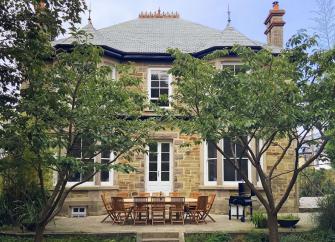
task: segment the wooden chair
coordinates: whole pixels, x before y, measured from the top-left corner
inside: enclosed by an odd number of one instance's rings
[[[125,223],[129,217],[133,218],[132,217],[131,215],[133,207],[129,208],[125,207],[124,203],[124,199],[121,197],[111,197],[113,211],[112,212],[115,219],[113,223],[120,223],[125,224]]]
[[[103,223],[109,218],[111,218],[111,219],[114,224],[115,218],[113,212],[112,203],[109,201],[107,201],[106,196],[107,195],[103,194],[101,196],[102,201],[107,213],[107,216],[100,222]]]
[[[209,194],[208,203],[206,207],[206,211],[203,216],[203,220],[204,220],[208,217],[209,218],[214,222],[216,222],[214,218],[212,218],[210,214],[209,214],[211,210],[216,197],[216,193],[212,193],[210,195]]]
[[[149,219],[149,210],[148,201],[148,197],[134,197],[134,203],[133,214],[133,218],[134,224],[139,223],[143,223],[147,224]],[[144,213],[145,220],[142,220],[142,217]]]
[[[151,214],[152,224],[154,224],[154,222],[162,223],[165,224],[165,197],[157,196],[151,198]]]
[[[125,191],[123,192],[118,192],[116,196],[118,197],[127,198],[129,197],[129,193]]]
[[[153,192],[152,195],[152,197],[163,197],[163,193],[161,192]]]
[[[139,192],[139,196],[137,197],[150,197],[150,193],[146,192]]]
[[[181,197],[181,193],[179,192],[170,192],[169,195],[171,197]]]
[[[190,193],[190,198],[192,198],[196,199],[202,194],[199,192],[194,191]]]
[[[169,209],[169,217],[171,224],[176,223],[183,223],[184,225],[185,201],[185,197],[171,197],[171,205]]]
[[[198,198],[196,207],[193,209],[194,208],[189,208],[188,212],[188,216],[191,218],[192,222],[194,222],[198,224],[199,222],[203,222],[206,223],[205,219],[204,221],[204,216],[206,212],[207,208],[208,200],[208,196],[199,196]]]

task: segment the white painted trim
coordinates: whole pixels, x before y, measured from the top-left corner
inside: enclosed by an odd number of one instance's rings
[[[147,84],[148,100],[151,101],[151,72],[154,71],[168,71],[171,69],[169,68],[148,68],[147,71]],[[165,109],[170,109],[171,107],[171,100],[172,102],[171,96],[173,92],[172,83],[173,78],[171,74],[168,74],[169,78],[168,83],[168,92],[169,106],[165,106],[159,107]],[[152,100],[157,100],[155,99],[154,99]]]
[[[174,158],[173,153],[174,155],[173,147],[173,143],[170,141],[156,141],[157,144],[159,144],[157,148],[157,170],[160,174],[161,173],[161,144],[164,143],[169,143],[170,151],[169,155],[170,159],[169,166],[170,171],[169,174],[170,191],[172,192],[174,190],[173,167]],[[149,191],[150,192],[148,188],[149,186],[149,147],[148,145],[146,149],[148,152],[145,156],[146,156],[145,161],[144,167],[145,187],[145,191],[147,192]],[[159,177],[159,179],[161,179],[161,175]],[[156,181],[159,182],[161,181]],[[159,192],[161,191],[156,191]]]

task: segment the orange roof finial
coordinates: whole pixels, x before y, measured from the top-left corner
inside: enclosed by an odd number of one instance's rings
[[[278,1],[274,1],[273,4],[273,10],[279,10],[279,2]]]
[[[158,11],[151,12],[147,12],[147,10],[144,14],[143,10],[139,15],[139,18],[179,18],[180,16],[178,12],[167,12],[161,11],[160,7],[159,6]]]

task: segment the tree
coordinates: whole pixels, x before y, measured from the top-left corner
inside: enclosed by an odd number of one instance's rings
[[[190,135],[198,135],[199,139],[213,143],[218,151],[231,165],[255,194],[267,212],[270,241],[279,242],[277,215],[288,197],[297,180],[299,173],[309,166],[321,154],[331,135],[334,135],[334,97],[335,79],[334,50],[324,52],[312,50],[317,41],[302,33],[290,39],[289,48],[282,51],[281,55],[274,55],[266,49],[256,52],[248,48],[235,46],[232,50],[221,51],[210,55],[204,60],[194,58],[177,50],[170,50],[175,59],[171,72],[176,77],[173,101],[174,111],[170,117],[172,122],[184,133]],[[236,153],[233,147],[223,148],[218,142],[223,139],[229,139],[240,148],[256,171],[265,192],[258,190],[239,165],[242,157]],[[226,56],[230,53],[238,55],[243,63],[242,71],[235,74],[230,69],[217,70],[210,61],[221,56]],[[310,144],[315,142],[320,142],[317,152],[299,167],[299,151],[303,144]],[[270,168],[262,167],[261,162],[262,156],[274,147],[278,153]],[[276,199],[273,192],[274,185],[281,177],[287,177],[289,181],[280,197]],[[313,129],[317,130],[321,133],[317,140],[309,140],[305,137]],[[278,169],[289,158],[290,168],[286,170]],[[184,119],[175,119],[174,116],[184,116]]]
[[[99,171],[113,169],[129,172],[134,171],[129,162],[114,162],[118,159],[131,160],[132,155],[136,152],[145,152],[146,144],[149,135],[155,128],[154,121],[141,119],[142,112],[147,103],[146,96],[139,87],[141,79],[135,77],[133,68],[129,65],[118,65],[119,79],[111,80],[111,67],[101,65],[102,49],[86,42],[89,37],[79,33],[74,35],[78,40],[70,51],[58,51],[50,62],[45,62],[38,66],[31,66],[27,71],[25,88],[21,90],[21,97],[14,112],[3,126],[0,133],[1,139],[0,148],[4,149],[7,155],[4,159],[10,158],[16,160],[20,159],[30,164],[35,170],[44,202],[43,206],[37,218],[37,224],[35,241],[41,241],[45,227],[59,212],[68,194],[77,186],[91,179]],[[106,164],[94,164],[91,160],[103,151],[113,151],[115,158]],[[45,178],[50,170],[57,172],[57,181],[49,195],[45,192],[46,188]],[[71,186],[66,185],[76,175],[81,178]]]
[[[320,43],[324,48],[329,49],[333,47],[334,47],[335,41],[335,8],[334,1],[332,0],[316,0],[317,8],[317,9],[312,12],[315,15],[312,19],[315,25],[313,26],[313,30],[318,34],[320,41]]]
[[[50,53],[40,50],[46,50],[45,47],[60,34],[65,33],[64,24],[72,26],[80,22],[80,14],[86,9],[85,0],[2,0],[0,3],[0,95],[0,116],[6,115],[15,105],[19,96],[19,90],[20,86],[25,79],[26,69],[33,65],[37,65],[39,61],[44,61]]]

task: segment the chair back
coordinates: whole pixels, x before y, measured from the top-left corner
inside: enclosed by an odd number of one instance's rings
[[[146,192],[139,192],[139,196],[137,197],[150,197],[150,193]]]
[[[179,209],[182,211],[184,210],[185,202],[185,197],[171,197],[171,204],[174,208]]]
[[[197,204],[196,209],[199,210],[204,210],[202,211],[206,210],[208,202],[208,196],[199,196],[197,202]]]
[[[165,208],[165,197],[161,197],[155,196],[157,197],[151,197],[151,201],[152,203],[151,207],[154,208]]]
[[[212,208],[214,201],[216,197],[216,193],[211,193],[209,196],[208,200],[207,209],[210,210]]]
[[[147,208],[148,206],[148,197],[134,197],[134,207],[135,211],[137,209]]]
[[[111,197],[112,202],[112,206],[114,210],[119,211],[123,211],[125,207],[124,206],[124,199],[121,197]]]
[[[181,193],[179,192],[170,192],[169,195],[171,197],[181,197]]]
[[[196,199],[202,194],[199,192],[194,191],[190,193],[190,198],[192,198]]]
[[[112,207],[111,203],[107,201],[106,196],[105,194],[101,194],[101,198],[104,206],[106,210],[111,210],[112,208]]]
[[[117,193],[117,197],[128,198],[129,197],[129,193],[125,191],[123,192],[119,192]]]
[[[161,192],[153,192],[152,195],[152,197],[162,197],[163,195],[163,193]]]

